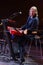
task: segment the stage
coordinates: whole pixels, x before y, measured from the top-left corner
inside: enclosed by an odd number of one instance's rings
[[[14,60],[9,57],[4,55],[0,55],[0,65],[20,65],[20,63],[19,62],[15,62]],[[27,57],[29,58],[25,58],[25,62],[22,64],[27,65],[40,65],[33,60],[34,59]]]

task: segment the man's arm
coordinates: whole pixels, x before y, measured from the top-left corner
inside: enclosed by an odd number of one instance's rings
[[[36,30],[38,30],[39,22],[39,20],[38,19],[34,19],[32,24],[31,25],[30,29],[31,31]]]

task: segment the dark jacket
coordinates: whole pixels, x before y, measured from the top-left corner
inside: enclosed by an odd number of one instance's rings
[[[38,17],[32,17],[34,18],[28,17],[26,24],[21,27],[24,31],[26,29],[33,31],[31,30],[37,30],[38,29],[39,21]]]

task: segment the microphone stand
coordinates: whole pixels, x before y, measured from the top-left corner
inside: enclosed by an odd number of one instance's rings
[[[1,20],[3,25],[4,31],[5,38],[8,44],[11,43],[9,41],[8,34],[6,32],[6,26],[5,22],[8,22],[8,18],[4,19]],[[14,14],[10,16],[11,20],[13,15],[15,17],[18,16],[16,15],[20,13],[12,13]]]
[[[6,23],[7,23],[9,18],[7,18],[5,19],[0,20],[2,21],[3,27],[4,31],[3,29],[5,39],[7,44],[9,45],[11,55],[9,56],[12,56],[14,60],[14,53],[12,48],[12,44],[11,39],[9,33],[10,32],[6,32]],[[12,18],[12,14],[10,17],[12,20],[14,16],[15,17],[16,17],[18,13],[15,14],[15,16],[14,14]]]
[[[9,18],[12,19],[21,14],[23,13],[21,12],[15,12],[17,13],[13,13],[12,16],[11,14]]]
[[[9,57],[13,56],[12,47],[11,39],[10,38],[9,32],[6,32],[6,23],[4,23],[9,21],[6,19],[2,19],[1,22],[2,20],[3,27],[4,31],[3,29],[4,35],[4,39],[5,37],[6,42],[9,46],[10,56]]]

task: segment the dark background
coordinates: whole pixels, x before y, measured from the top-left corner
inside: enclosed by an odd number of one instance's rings
[[[17,24],[13,23],[11,25],[13,24],[14,27],[20,27],[21,26],[26,22],[28,15],[29,8],[32,6],[36,6],[38,9],[39,19],[40,21],[39,25],[39,29],[43,29],[43,0],[1,0],[0,3],[0,19],[3,18],[9,18],[13,13],[17,12],[22,11],[22,14],[14,17],[11,19],[13,19],[17,22],[15,23]]]

